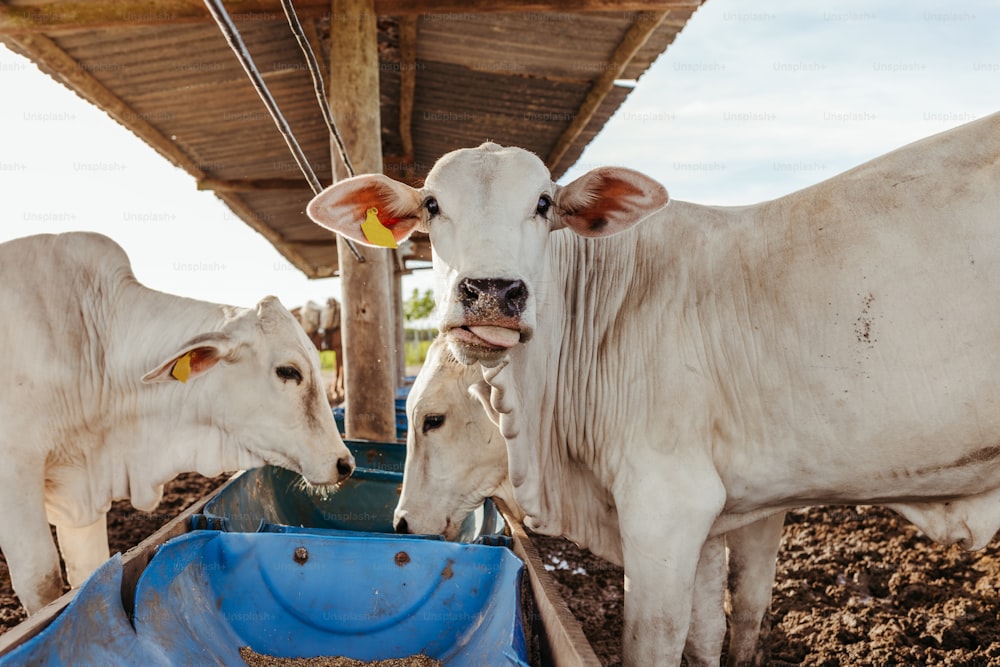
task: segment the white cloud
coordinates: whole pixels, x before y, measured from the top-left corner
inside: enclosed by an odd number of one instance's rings
[[[1000,88],[994,33],[1000,24],[1000,7],[988,2],[954,2],[944,10],[932,3],[812,2],[806,7],[775,2],[748,5],[728,0],[708,0],[650,71],[567,177],[599,164],[622,164],[640,169],[663,181],[675,197],[707,203],[746,203],[777,196],[825,178],[899,146],[997,110],[995,91]]]

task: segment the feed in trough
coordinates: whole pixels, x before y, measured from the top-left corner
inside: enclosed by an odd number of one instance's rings
[[[365,661],[343,657],[286,658],[274,657],[257,653],[248,647],[241,647],[240,654],[246,664],[252,667],[439,667],[444,663],[422,654],[407,657],[370,661]]]

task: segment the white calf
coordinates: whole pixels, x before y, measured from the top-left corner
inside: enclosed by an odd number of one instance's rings
[[[317,353],[290,313],[272,296],[250,309],[213,304],[156,292],[137,283],[123,249],[106,237],[87,233],[30,236],[0,244],[0,312],[7,314],[0,328],[0,388],[0,447],[5,463],[0,470],[0,544],[8,564],[14,589],[29,614],[59,595],[63,587],[57,551],[48,526],[54,523],[71,585],[76,586],[108,557],[105,515],[113,500],[128,498],[137,509],[153,510],[161,498],[164,483],[185,470],[209,476],[268,463],[294,470],[314,484],[335,484],[353,472],[354,460],[339,435],[323,393]]]

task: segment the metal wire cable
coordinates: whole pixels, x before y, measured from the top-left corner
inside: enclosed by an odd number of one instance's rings
[[[322,186],[275,101],[254,62],[238,30],[225,9],[220,0],[203,0],[248,76],[257,93],[261,98],[314,194],[318,194],[322,190]],[[345,239],[349,248],[359,262],[364,262],[365,258],[350,239]]]
[[[311,76],[318,103],[329,131],[335,142],[340,157],[345,167],[348,177],[354,176],[355,172],[349,159],[345,145],[337,127],[331,110],[323,81],[323,77],[313,50],[303,31],[301,24],[296,14],[291,0],[280,0],[292,32],[298,43],[305,59]]]

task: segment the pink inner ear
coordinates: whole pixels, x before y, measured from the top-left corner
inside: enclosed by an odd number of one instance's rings
[[[586,228],[581,232],[599,232],[608,225],[613,214],[627,210],[626,200],[630,197],[642,196],[642,190],[629,182],[608,176],[602,176],[600,186],[595,192],[597,196],[593,202],[581,211],[576,212],[576,215],[584,221]]]
[[[381,224],[385,227],[390,229],[399,223],[406,221],[413,221],[412,212],[395,209],[391,206],[391,202],[396,202],[397,198],[392,190],[379,184],[372,184],[358,191],[353,200],[363,205],[358,216],[359,223],[364,220],[368,209],[373,207],[378,209],[378,217]]]
[[[191,351],[190,356],[190,360],[191,374],[194,375],[206,371],[218,362],[218,350],[213,347],[200,347]]]
[[[624,180],[605,176],[603,179],[603,185],[602,189],[605,198],[618,198],[639,195],[643,194],[642,190],[629,182]]]
[[[357,212],[355,216],[359,223],[365,219],[368,209],[373,207],[378,209],[378,216],[383,225],[387,224],[383,219],[388,219],[386,201],[391,197],[391,193],[386,193],[384,189],[376,184],[372,184],[358,190],[352,198],[352,203],[357,205]]]

